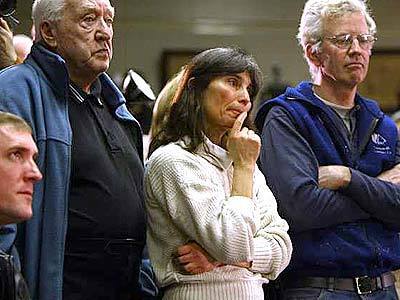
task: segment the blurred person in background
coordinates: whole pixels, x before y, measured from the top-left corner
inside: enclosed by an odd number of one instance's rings
[[[158,134],[165,124],[168,118],[172,104],[173,99],[179,84],[179,82],[184,71],[183,70],[173,76],[167,83],[160,92],[154,104],[152,116],[152,119],[150,131],[150,139]]]
[[[17,61],[18,57],[13,45],[13,34],[6,21],[2,18],[0,18],[0,69],[2,69],[20,62],[23,62],[18,60]]]
[[[33,44],[33,42],[31,38],[23,34],[18,34],[13,36],[13,45],[18,58],[17,59],[18,61],[23,62],[26,58],[30,52]]]
[[[153,91],[150,86],[143,78],[143,77],[136,72],[130,69],[126,74],[124,80],[123,79],[122,91],[124,95],[127,102],[126,104],[128,109],[132,114],[136,118],[140,124],[143,132],[143,157],[147,158],[148,149],[150,141],[150,135],[149,135],[152,118],[152,113],[154,104],[155,96]]]

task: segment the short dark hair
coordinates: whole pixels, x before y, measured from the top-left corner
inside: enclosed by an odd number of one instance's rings
[[[200,143],[204,142],[205,122],[203,104],[204,94],[210,82],[216,77],[236,74],[244,72],[248,72],[251,80],[251,88],[249,94],[252,103],[261,86],[262,78],[260,69],[253,57],[242,50],[238,48],[212,48],[204,51],[197,55],[185,66],[185,70],[180,81],[172,103],[171,109],[166,119],[166,123],[152,140],[150,145],[149,154],[153,152],[159,147],[168,143],[177,141],[185,136],[189,137],[188,151],[194,152]],[[253,128],[249,116],[245,121],[245,126]]]

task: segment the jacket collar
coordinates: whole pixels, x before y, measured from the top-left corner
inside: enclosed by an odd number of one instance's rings
[[[264,122],[269,111],[275,104],[277,102],[282,101],[286,102],[293,101],[297,101],[302,103],[309,107],[327,112],[328,116],[330,113],[328,107],[319,99],[314,95],[312,88],[312,83],[308,81],[304,81],[299,83],[295,88],[288,87],[285,92],[285,93],[273,99],[265,101],[260,107],[256,113],[255,124],[259,132],[261,132],[264,125]],[[355,105],[362,111],[367,110],[374,118],[382,118],[384,114],[379,108],[375,101],[365,98],[361,96],[357,93],[355,99]]]
[[[69,77],[67,68],[64,60],[62,57],[46,48],[39,42],[34,44],[28,57],[26,62],[28,63],[33,62],[37,64],[39,68],[43,71],[49,84],[55,93],[60,95],[65,96],[67,92],[69,84]]]
[[[289,87],[285,92],[285,98],[290,101],[296,99],[318,108],[324,110],[326,109],[326,105],[319,99],[314,94],[312,87],[312,83],[307,81],[302,81],[304,82],[300,82],[298,86],[294,88]],[[357,91],[355,98],[355,106],[361,106],[371,112],[376,118],[382,117],[382,113],[378,106],[377,106],[375,101],[362,97]]]
[[[26,61],[29,64],[37,64],[40,69],[44,73],[49,85],[50,85],[56,95],[60,95],[66,99],[69,92],[69,83],[70,83],[68,71],[64,59],[59,55],[49,50],[39,42],[33,45],[30,53]],[[122,120],[134,121],[139,126],[138,121],[130,114],[125,105],[126,101],[124,97],[117,87],[106,73],[101,73],[98,78],[101,84],[102,90],[102,99],[111,107],[114,112],[116,117]]]
[[[90,89],[90,93],[88,93],[84,92],[81,88],[71,81],[69,85],[70,98],[78,103],[82,103],[90,99],[95,100],[95,103],[100,106],[104,106],[103,105],[101,98],[101,93],[102,89],[100,80],[97,78],[93,83]]]

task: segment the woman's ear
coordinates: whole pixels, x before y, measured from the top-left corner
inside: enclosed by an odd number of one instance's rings
[[[50,23],[49,21],[45,21],[40,24],[40,34],[42,39],[46,45],[47,45],[52,49],[56,49],[58,45],[57,44],[57,37],[55,25],[54,23]]]
[[[322,65],[321,56],[321,52],[314,46],[316,45],[307,44],[306,46],[305,53],[309,61],[311,61],[314,65],[318,67]]]

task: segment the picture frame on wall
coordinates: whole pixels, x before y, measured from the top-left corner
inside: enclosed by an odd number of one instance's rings
[[[378,101],[382,110],[387,113],[392,113],[395,111],[400,109],[400,49],[398,50],[377,50],[373,51],[373,55],[371,56],[368,74],[364,82],[360,85],[359,90],[360,94],[368,98]]]
[[[163,50],[161,58],[161,81],[160,79],[161,86],[164,86],[173,75],[179,72],[182,67],[189,62],[191,58],[192,58],[203,50],[187,49],[182,50],[182,49],[175,50]]]

